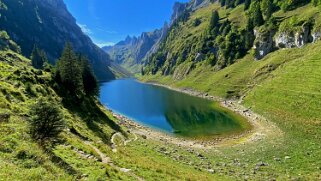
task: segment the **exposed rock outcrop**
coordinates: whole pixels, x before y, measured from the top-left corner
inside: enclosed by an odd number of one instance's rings
[[[311,32],[312,28],[310,24],[306,23],[307,24],[304,24],[300,27],[294,28],[294,30],[286,32],[277,32],[274,30],[255,30],[254,34],[256,38],[253,46],[255,58],[258,60],[263,58],[264,57],[269,53],[277,49],[284,48],[300,48],[309,43],[313,43],[321,39],[321,34],[319,31]]]
[[[194,0],[194,2],[192,2],[192,7],[191,8],[192,10],[196,10],[200,8],[204,7],[210,4],[210,0]]]
[[[274,43],[273,38],[275,34],[275,31],[269,30],[271,31],[264,31],[260,32],[259,30],[255,30],[254,33],[256,38],[254,43],[254,47],[253,48],[255,52],[254,55],[255,55],[255,59],[259,60],[261,59],[269,53],[273,51],[274,47]]]
[[[294,33],[280,33],[275,37],[275,41],[276,47],[281,48],[294,48],[296,45],[295,37]]]
[[[183,12],[187,10],[188,4],[189,3],[184,3],[176,2],[173,7],[173,13],[171,17],[171,24],[173,24],[180,16]]]
[[[281,32],[275,37],[276,47],[281,48],[293,48],[298,47],[300,48],[308,43],[312,42],[313,40],[312,36],[311,35],[311,29],[308,25],[304,25],[295,32],[294,31],[290,32]]]

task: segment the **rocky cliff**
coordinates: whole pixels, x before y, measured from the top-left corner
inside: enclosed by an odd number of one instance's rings
[[[103,48],[116,62],[123,65],[132,71],[137,72],[141,71],[141,64],[147,61],[151,55],[157,52],[161,42],[166,38],[168,32],[175,21],[177,21],[184,12],[191,12],[206,6],[210,4],[210,0],[191,0],[190,2],[184,3],[176,2],[173,7],[172,11],[173,11],[171,18],[170,24],[166,23],[164,25],[161,29],[146,33],[142,33],[142,35],[138,37],[127,37],[125,40],[118,43],[114,46],[107,46]]]
[[[146,32],[142,33],[140,37],[131,37],[129,36],[124,40],[111,47],[102,47],[111,57],[116,63],[120,64],[129,69],[133,72],[136,73],[140,71],[140,65],[142,61],[148,57],[148,56],[156,51],[158,47],[158,45],[163,39],[166,35],[169,27],[166,22],[163,27],[163,28],[155,30],[151,32]]]
[[[83,33],[76,23],[76,21],[73,16],[69,13],[66,6],[62,0],[2,0],[6,7],[0,9],[0,29],[7,31],[12,38],[21,46],[22,52],[25,56],[29,56],[35,44],[45,51],[51,63],[55,63],[56,59],[60,56],[65,44],[67,40],[71,42],[75,51],[86,55],[90,60],[96,74],[99,80],[109,80],[114,78],[113,74],[109,69],[111,61],[110,57],[102,50],[93,43],[90,38]]]
[[[261,28],[254,31],[255,37],[254,45],[253,47],[254,51],[254,55],[257,60],[261,59],[271,52],[278,49],[287,48],[301,48],[305,45],[309,43],[314,43],[320,39],[321,32],[319,28],[312,22],[306,21],[308,22],[298,22],[296,26],[289,27],[281,26],[287,23],[286,21],[283,21],[278,29],[268,29]]]

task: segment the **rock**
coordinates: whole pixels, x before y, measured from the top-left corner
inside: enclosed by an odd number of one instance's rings
[[[321,32],[317,31],[318,32],[313,32],[312,35],[312,40],[313,38],[312,42],[314,43],[320,40],[321,38]]]
[[[249,180],[249,176],[244,176],[244,180],[246,181]]]
[[[263,31],[255,30],[254,33],[256,37],[255,39],[253,48],[255,52],[254,55],[256,60],[259,60],[266,56],[266,55],[274,50],[274,46],[273,37],[275,35],[275,31]]]
[[[143,139],[147,139],[147,136],[146,135],[142,135],[141,136]]]
[[[197,53],[194,60],[195,62],[199,62],[203,60],[205,58],[204,54],[200,53]]]
[[[274,158],[275,161],[281,161],[281,158],[275,157],[277,158]]]
[[[294,33],[289,33],[281,32],[283,33],[279,33],[277,37],[276,36],[275,41],[276,47],[281,48],[292,48],[296,47],[295,38],[295,37]]]
[[[189,4],[185,3],[176,2],[174,5],[173,9],[173,13],[171,19],[171,24],[173,24],[180,16],[186,9],[188,5]]]
[[[122,168],[118,169],[122,172],[126,173],[131,171],[131,169]]]
[[[214,172],[216,171],[212,169],[208,169],[207,171],[212,174],[216,173]]]
[[[200,153],[195,154],[198,156],[196,157],[203,158],[205,157]]]
[[[313,42],[314,40],[313,36],[311,34],[311,30],[310,26],[312,26],[308,23],[307,23],[303,25],[302,26],[299,31],[293,32],[280,32],[278,36],[275,39],[276,47],[281,48],[293,48],[298,47],[300,48],[306,44],[310,42]]]
[[[263,162],[260,162],[256,164],[256,166],[263,167],[264,166],[268,166],[268,164]]]

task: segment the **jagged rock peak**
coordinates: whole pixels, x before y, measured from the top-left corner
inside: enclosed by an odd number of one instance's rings
[[[177,19],[178,19],[181,14],[185,11],[188,6],[188,3],[175,2],[174,6],[173,7],[173,13],[171,19],[171,23],[172,23]]]
[[[209,3],[210,5],[210,0],[194,0],[192,3],[192,10],[194,10],[207,6]]]

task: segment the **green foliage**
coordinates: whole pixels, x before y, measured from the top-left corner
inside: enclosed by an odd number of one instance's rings
[[[207,56],[207,61],[209,65],[213,66],[216,65],[217,61],[215,56],[216,55],[212,54],[208,57]]]
[[[262,0],[261,3],[261,7],[263,14],[264,15],[266,20],[270,19],[272,15],[274,7],[273,8],[274,4],[273,6],[273,0]]]
[[[45,64],[46,62],[47,64],[48,60],[46,54],[43,50],[40,49],[35,45],[31,55],[30,57],[32,64],[33,67],[37,69],[43,69]]]
[[[57,63],[57,72],[61,81],[62,84],[68,92],[70,94],[74,96],[81,97],[83,96],[83,92],[84,88],[82,77],[82,72],[81,67],[76,55],[73,50],[70,43],[67,43],[61,57],[60,58]]]
[[[209,27],[210,31],[211,31],[218,27],[220,18],[218,12],[219,11],[213,11],[211,18]]]
[[[248,14],[250,20],[253,24],[255,26],[260,26],[264,24],[264,21],[261,9],[260,3],[257,1],[255,1],[251,3]]]
[[[280,24],[279,29],[280,32],[285,32],[289,33],[294,31],[301,28],[299,27],[305,22],[300,20],[299,19],[297,16],[294,16],[290,18],[286,20],[285,20]]]
[[[292,10],[298,7],[308,3],[311,1],[309,0],[277,0],[277,3],[280,8],[285,12],[291,10]]]
[[[84,88],[84,92],[89,96],[98,96],[99,94],[99,85],[97,80],[94,74],[91,66],[89,63],[88,59],[85,57],[80,55],[79,58],[79,62],[81,62],[82,73],[82,77]]]
[[[37,93],[33,86],[30,82],[27,82],[25,85],[25,90],[27,93],[28,94],[31,96],[37,96]]]
[[[9,49],[14,51],[18,53],[22,51],[21,50],[19,46],[13,41],[11,40],[9,35],[8,35],[6,31],[0,31],[0,50],[5,50]]]
[[[201,19],[200,18],[196,18],[194,21],[193,26],[197,27],[198,26],[202,23]]]
[[[321,5],[321,0],[313,0],[311,1],[314,6],[318,6]]]
[[[30,124],[30,132],[32,136],[35,140],[39,141],[42,143],[49,141],[53,141],[57,139],[57,137],[65,128],[65,122],[61,111],[57,104],[52,100],[47,100],[43,98],[39,98],[36,103],[30,107],[30,113],[31,117]]]

